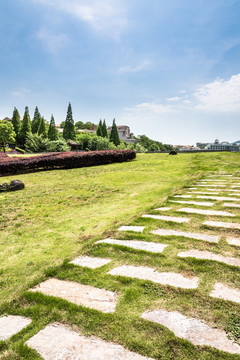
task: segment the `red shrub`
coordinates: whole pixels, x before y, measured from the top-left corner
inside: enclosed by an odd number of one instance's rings
[[[15,157],[4,159],[6,158],[0,158],[0,174],[1,176],[20,173],[31,170],[40,169],[47,170],[64,168],[66,169],[100,165],[113,163],[116,162],[122,162],[132,160],[136,158],[136,154],[134,150],[107,150],[105,151],[77,152],[68,152],[47,154],[33,157],[25,158],[19,158]]]

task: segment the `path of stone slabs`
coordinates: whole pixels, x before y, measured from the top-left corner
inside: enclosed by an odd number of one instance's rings
[[[54,270],[39,284],[34,285],[24,296],[19,309],[0,317],[0,339],[4,351],[11,339],[17,339],[10,350],[2,353],[4,358],[44,359],[48,360],[63,359],[105,360],[124,359],[240,359],[240,343],[236,341],[236,336],[229,337],[225,324],[240,311],[240,286],[239,279],[240,257],[240,223],[239,214],[240,194],[226,195],[232,188],[237,189],[239,179],[229,175],[207,176],[181,194],[177,194],[167,201],[166,205],[144,214],[132,224],[121,226],[115,236],[93,242],[90,248],[86,248],[85,254]],[[233,322],[229,324],[229,329],[237,324]],[[239,332],[240,320],[235,330]]]

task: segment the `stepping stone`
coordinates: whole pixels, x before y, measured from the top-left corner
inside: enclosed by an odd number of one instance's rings
[[[193,191],[190,193],[194,194],[198,194],[213,195],[217,195],[220,193],[216,192],[205,192]]]
[[[178,223],[183,223],[188,222],[191,220],[188,218],[174,217],[170,216],[158,215],[152,215],[146,214],[148,215],[142,215],[143,218],[150,218],[160,220],[166,221],[170,221]]]
[[[223,174],[219,174],[217,175],[209,175],[206,177],[219,177],[217,176],[222,177],[231,177],[234,175]]]
[[[199,181],[202,181],[207,182],[211,181],[220,182],[227,181],[224,179],[203,179]]]
[[[202,224],[205,225],[216,227],[221,227],[231,229],[239,229],[240,231],[240,223],[232,223],[224,222],[210,221],[206,221]]]
[[[131,240],[118,240],[109,238],[107,239],[101,240],[96,242],[96,244],[102,243],[109,244],[118,245],[127,247],[139,250],[142,250],[155,253],[162,253],[162,251],[169,245],[156,243],[150,242],[139,241]]]
[[[71,330],[68,326],[57,323],[54,323],[47,326],[26,342],[26,345],[33,349],[45,360],[81,360],[104,360],[117,360],[121,359],[132,360],[154,360],[130,351],[119,345],[108,342],[96,337],[89,337],[80,335],[78,332]]]
[[[217,216],[222,216],[235,217],[235,215],[231,213],[225,211],[209,210],[202,209],[188,208],[182,208],[176,211],[181,212],[182,212],[195,214]]]
[[[240,354],[240,346],[236,344],[233,340],[229,340],[226,333],[224,331],[212,328],[203,322],[197,319],[193,318],[188,318],[182,314],[176,311],[170,312],[163,310],[156,310],[151,312],[144,312],[141,317],[146,320],[160,324],[166,327],[176,335],[176,336],[189,341],[195,345],[206,346],[210,346],[219,350],[227,352],[233,354]]]
[[[223,206],[235,208],[240,208],[240,204],[230,203],[224,203]]]
[[[116,276],[121,276],[140,279],[147,280],[164,285],[168,285],[181,288],[188,289],[196,289],[198,286],[199,277],[187,278],[180,274],[171,272],[163,272],[161,273],[152,268],[148,267],[124,265],[113,269],[108,274]]]
[[[240,199],[231,197],[227,197],[215,196],[203,196],[197,195],[197,198],[202,199],[216,200],[223,201],[239,201]]]
[[[162,229],[158,229],[150,232],[155,235],[166,236],[180,236],[193,239],[200,240],[217,243],[219,241],[220,237],[221,236],[203,234],[199,233],[195,233],[172,230]]]
[[[239,188],[240,186],[240,185],[234,185],[236,186],[232,186],[230,187],[234,189],[235,188]]]
[[[230,288],[221,283],[216,282],[212,291],[211,290],[210,296],[215,298],[222,299],[229,301],[234,301],[232,302],[240,303],[240,290],[236,289]]]
[[[226,237],[226,240],[229,245],[238,246],[240,247],[240,238]]]
[[[114,292],[101,289],[87,285],[83,285],[75,282],[65,281],[52,278],[45,281],[29,291],[35,292],[39,292],[45,295],[61,298],[77,305],[81,305],[89,308],[101,311],[105,313],[111,313],[115,311],[115,307],[117,302],[117,296]]]
[[[172,197],[177,198],[190,198],[193,196],[191,195],[175,195]]]
[[[170,202],[178,203],[183,204],[187,204],[199,206],[212,206],[215,204],[210,202],[205,202],[189,201],[178,201],[170,200]]]
[[[187,189],[191,190],[197,190],[197,188],[195,187],[191,187]]]
[[[238,193],[229,193],[226,195],[231,196],[240,196],[240,195],[239,191]],[[238,200],[239,200],[239,199],[238,198]]]
[[[6,316],[0,317],[0,341],[4,341],[8,339],[12,336],[19,332],[30,324],[33,321],[30,319],[25,317],[12,315],[8,315]]]
[[[226,187],[226,185],[218,184],[207,184],[205,185],[201,184],[196,185],[199,187]]]
[[[229,189],[227,190],[226,191],[238,193],[240,194],[239,190]]]
[[[171,207],[162,207],[154,209],[156,211],[167,211],[171,210]]]
[[[206,251],[191,250],[184,252],[180,252],[178,255],[178,257],[186,258],[189,257],[204,260],[208,260],[220,262],[224,263],[228,265],[240,267],[240,258],[227,257],[217,254]]]
[[[145,227],[146,226],[123,226],[119,228],[118,231],[127,231],[140,232],[142,233]]]
[[[75,259],[70,262],[71,263],[78,266],[91,268],[94,269],[103,266],[107,264],[112,261],[109,259],[97,258],[85,256],[81,256]]]

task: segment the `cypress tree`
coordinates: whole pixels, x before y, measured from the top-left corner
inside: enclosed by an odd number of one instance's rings
[[[16,136],[16,141],[18,144],[19,140],[19,134],[21,129],[21,125],[20,116],[18,111],[15,106],[14,109],[12,119],[12,123]]]
[[[98,136],[103,137],[102,127],[103,125],[102,124],[102,120],[100,119],[96,134]]]
[[[115,146],[117,146],[121,143],[120,142],[119,136],[117,128],[115,121],[115,119],[113,119],[113,122],[110,134],[110,141],[114,143]]]
[[[70,102],[68,106],[67,114],[63,130],[63,136],[65,140],[74,140],[76,136],[73,117],[72,115],[72,111],[71,104]]]
[[[48,136],[49,140],[53,141],[58,140],[59,136],[59,134],[55,124],[55,120],[52,114],[51,117],[48,133]]]
[[[35,109],[34,115],[31,126],[32,130],[33,135],[34,134],[37,133],[41,122],[41,115],[39,111],[37,105]]]
[[[26,139],[28,134],[31,134],[31,123],[29,114],[29,110],[27,106],[26,105],[23,118],[22,125],[19,135],[19,140],[22,145],[24,145],[26,141]]]
[[[104,119],[102,127],[102,136],[106,138],[108,138],[108,133],[106,124],[105,119]]]
[[[42,135],[43,138],[47,138],[46,125],[45,120],[42,116],[41,121],[39,125],[38,131],[38,135]]]

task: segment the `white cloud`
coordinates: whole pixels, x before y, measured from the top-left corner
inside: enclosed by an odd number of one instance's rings
[[[22,87],[19,88],[11,92],[11,95],[14,96],[18,97],[23,96],[31,91],[26,88]]]
[[[124,66],[119,68],[119,72],[124,73],[131,72],[129,73],[134,73],[142,71],[149,68],[151,66],[151,62],[147,60],[146,60],[141,63],[137,65],[133,66]]]
[[[240,112],[240,74],[232,76],[229,80],[218,79],[211,83],[207,84],[196,90],[194,95],[198,103],[196,106],[196,109],[214,112]]]
[[[41,40],[46,48],[48,49],[48,51],[54,54],[60,50],[67,44],[68,40],[68,38],[66,34],[55,33],[44,28],[40,29],[36,35],[37,35],[37,38]]]
[[[126,10],[123,4],[122,0],[113,0],[115,1],[107,0],[40,0],[30,0],[59,11],[69,14],[78,19],[85,22],[97,31],[107,32],[110,36],[117,37],[127,24]]]
[[[181,98],[177,96],[175,97],[167,98],[166,101],[171,102],[177,102],[181,100]]]
[[[143,113],[141,112],[158,114],[166,113],[177,112],[177,110],[174,106],[170,105],[165,105],[158,102],[143,102],[145,103],[138,104],[130,108],[125,108],[125,110],[134,113]]]

